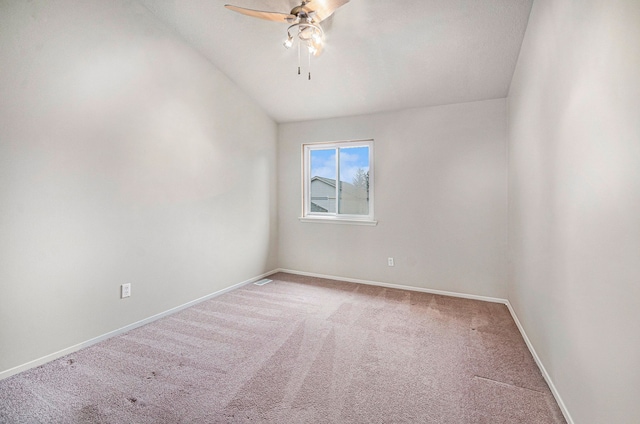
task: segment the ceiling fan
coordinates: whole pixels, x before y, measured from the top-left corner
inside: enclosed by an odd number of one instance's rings
[[[290,24],[287,31],[287,38],[284,43],[285,48],[291,48],[296,40],[298,43],[298,74],[301,75],[300,58],[300,50],[302,46],[307,48],[309,59],[309,68],[311,55],[318,56],[323,50],[325,38],[325,33],[319,23],[330,16],[340,7],[349,2],[349,0],[302,0],[301,4],[293,8],[289,13],[273,12],[249,9],[232,5],[226,4],[225,7],[230,10],[249,16],[271,21],[286,23]],[[311,80],[311,73],[309,69],[308,75],[308,79]]]

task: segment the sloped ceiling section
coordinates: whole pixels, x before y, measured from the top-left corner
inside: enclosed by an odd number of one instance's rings
[[[261,10],[288,12],[298,2],[282,0],[139,0],[149,9],[195,47],[250,95],[278,123],[354,115],[416,107],[448,104],[506,97],[528,21],[532,0],[352,0],[323,23],[327,36],[327,45],[322,55],[311,59],[312,81],[306,78],[307,57],[303,55],[303,75],[297,75],[297,49],[286,50],[282,44],[286,36],[287,24],[265,21],[237,14],[224,8],[225,3]]]

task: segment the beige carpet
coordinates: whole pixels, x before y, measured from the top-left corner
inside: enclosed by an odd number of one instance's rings
[[[233,423],[254,422],[289,423],[565,423],[557,405],[504,305],[277,273],[265,286],[249,285],[197,305],[176,314],[0,382],[0,423]]]

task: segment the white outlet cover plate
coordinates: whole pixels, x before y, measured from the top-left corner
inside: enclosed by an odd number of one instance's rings
[[[121,298],[131,297],[131,283],[121,284]]]

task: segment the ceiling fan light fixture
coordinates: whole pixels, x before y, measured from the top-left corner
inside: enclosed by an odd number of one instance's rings
[[[293,38],[289,33],[288,36],[284,43],[283,42],[284,47],[288,49],[292,47],[293,43]]]
[[[291,24],[287,30],[287,37],[283,44],[284,47],[288,49],[292,47],[297,37],[298,45],[298,74],[300,74],[300,49],[306,45],[309,53],[309,68],[311,65],[311,56],[318,56],[323,51],[325,39],[324,31],[320,25],[320,22],[332,15],[334,11],[351,0],[298,0],[302,2],[288,13],[273,12],[249,9],[232,5],[226,4],[225,7],[230,10],[245,15],[266,20],[278,22],[285,22]],[[309,79],[311,79],[310,71],[309,73]]]
[[[301,22],[295,23],[288,28],[287,34],[287,38],[284,43],[285,48],[289,48],[293,45],[294,37],[291,33],[295,34],[299,41],[304,44],[310,49],[313,47],[315,51],[320,50],[317,48],[324,44],[324,31],[320,25],[311,21]]]

